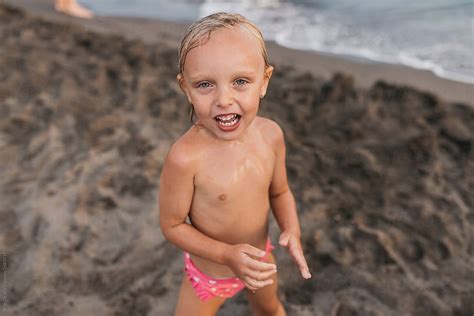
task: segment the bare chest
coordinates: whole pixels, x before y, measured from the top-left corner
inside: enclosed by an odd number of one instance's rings
[[[267,197],[273,171],[275,157],[271,148],[254,146],[250,148],[243,148],[240,150],[233,150],[228,152],[222,151],[218,153],[210,151],[208,156],[204,154],[195,177],[195,198],[202,202],[223,204],[233,202],[237,199],[241,203],[248,199],[254,199],[259,196]]]

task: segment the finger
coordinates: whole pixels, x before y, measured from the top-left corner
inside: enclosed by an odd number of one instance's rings
[[[250,269],[246,271],[245,272],[244,274],[249,277],[258,281],[262,281],[270,279],[271,276],[276,273],[276,270],[270,270],[262,272],[254,271],[256,270],[250,270]]]
[[[252,286],[248,283],[245,281],[243,281],[244,285],[249,289],[253,291],[257,290],[258,288]]]
[[[307,279],[311,278],[311,274],[305,260],[303,259],[304,261],[303,262],[298,264],[299,266],[300,271],[303,278]]]
[[[292,235],[283,233],[280,237],[279,242],[280,245],[285,247],[288,246],[288,243],[291,236]]]
[[[306,269],[302,271],[302,274],[303,278],[308,279],[310,279],[312,276],[310,272],[309,273],[309,268],[306,268]]]
[[[243,252],[249,255],[257,257],[261,257],[265,256],[266,252],[258,248],[254,247],[250,245],[246,245],[246,246],[243,250]]]
[[[273,284],[273,280],[271,279],[263,281],[258,281],[248,277],[245,278],[246,281],[249,285],[258,289],[268,285]]]
[[[247,267],[253,270],[260,271],[277,270],[277,268],[275,264],[266,262],[259,261],[251,258],[250,257],[246,263],[246,265]]]
[[[291,248],[290,252],[299,268],[300,271],[303,277],[303,278],[307,279],[311,278],[311,275],[305,258],[301,250],[299,249]]]

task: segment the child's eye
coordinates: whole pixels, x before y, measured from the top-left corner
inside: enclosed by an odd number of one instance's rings
[[[203,83],[199,83],[197,86],[197,88],[208,88],[210,87],[210,83],[206,82],[201,82]]]
[[[243,79],[237,79],[236,81],[237,85],[242,86],[248,83],[248,81]]]

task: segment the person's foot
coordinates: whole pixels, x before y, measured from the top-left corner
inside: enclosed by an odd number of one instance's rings
[[[68,15],[80,18],[89,19],[93,17],[94,16],[93,12],[82,6],[78,4],[74,1],[66,1],[70,4],[66,4],[62,1],[56,1],[55,5],[55,9],[58,11]]]

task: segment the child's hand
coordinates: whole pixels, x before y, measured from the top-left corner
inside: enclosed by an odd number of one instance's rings
[[[303,278],[308,279],[312,277],[310,273],[305,259],[303,253],[301,244],[300,239],[291,233],[286,231],[284,231],[280,236],[279,240],[279,244],[282,246],[287,247],[292,257],[295,262],[299,267],[301,274]]]
[[[224,255],[226,264],[245,285],[245,286],[251,290],[256,290],[273,283],[273,280],[269,277],[276,272],[276,265],[270,263],[259,261],[251,257],[261,258],[265,256],[265,252],[257,248],[247,244],[238,244],[236,245],[231,245]]]

